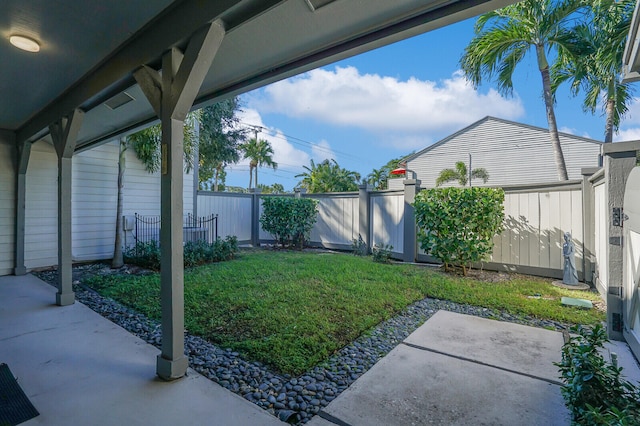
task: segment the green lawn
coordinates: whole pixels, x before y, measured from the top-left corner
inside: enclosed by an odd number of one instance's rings
[[[185,272],[185,326],[191,333],[199,335],[224,348],[231,348],[244,354],[247,359],[262,361],[282,372],[298,374],[305,371],[383,320],[389,318],[411,303],[427,296],[564,322],[589,324],[604,320],[604,313],[560,306],[559,297],[568,296],[597,299],[596,294],[568,291],[551,286],[548,280],[520,277],[501,283],[486,283],[468,279],[450,277],[421,266],[373,263],[370,259],[345,254],[268,251],[249,251],[240,253],[236,260],[192,268]],[[106,296],[111,297],[154,319],[160,319],[159,294],[159,274],[143,276],[117,276],[95,277],[86,283]],[[542,295],[539,299],[527,298],[536,294]]]

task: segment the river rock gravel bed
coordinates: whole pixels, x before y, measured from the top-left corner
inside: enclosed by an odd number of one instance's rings
[[[251,362],[242,358],[238,352],[216,346],[185,331],[185,353],[188,357],[192,368],[215,382],[261,407],[282,420],[303,425],[390,351],[440,309],[465,314],[557,330],[565,330],[567,325],[556,322],[515,315],[490,309],[427,298],[410,305],[394,317],[383,322],[306,373],[296,377],[276,373],[260,362]],[[111,270],[106,264],[86,264],[73,267],[73,276],[76,299],[101,315],[158,348],[162,342],[160,324],[108,298],[103,297],[82,283],[82,278],[88,274],[139,274],[147,272],[138,268],[126,266],[117,270]],[[55,286],[57,275],[55,270],[33,272],[39,278]]]

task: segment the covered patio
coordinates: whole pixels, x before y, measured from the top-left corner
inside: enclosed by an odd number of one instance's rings
[[[81,4],[62,0],[38,3],[8,0],[0,5],[2,37],[0,52],[4,60],[0,85],[0,159],[3,186],[0,194],[9,208],[0,208],[1,251],[0,274],[23,275],[29,271],[25,259],[25,208],[27,172],[32,144],[41,140],[54,145],[57,156],[57,225],[58,291],[50,300],[60,306],[74,305],[71,270],[73,260],[71,191],[74,154],[135,131],[159,120],[162,126],[161,205],[162,295],[162,350],[156,361],[156,374],[167,381],[183,377],[189,365],[184,355],[183,262],[182,219],[183,122],[188,111],[311,69],[504,6],[511,0],[470,1],[410,0],[393,1],[299,0],[236,0],[209,2],[194,0],[155,0],[139,3],[98,0]],[[69,339],[83,339],[82,331],[67,325],[61,331]],[[2,321],[28,321],[16,312]],[[10,45],[16,35],[26,52]],[[115,358],[129,356],[117,353],[117,344],[111,349]],[[62,351],[67,340],[60,338]]]

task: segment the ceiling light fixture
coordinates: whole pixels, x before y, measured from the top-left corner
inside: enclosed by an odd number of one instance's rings
[[[16,47],[22,50],[30,52],[40,52],[40,45],[38,42],[31,38],[24,36],[14,35],[9,38],[10,43]]]

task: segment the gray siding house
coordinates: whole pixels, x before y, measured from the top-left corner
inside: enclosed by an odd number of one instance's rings
[[[423,187],[434,187],[437,177],[444,168],[454,168],[456,162],[463,161],[468,166],[470,153],[472,160],[472,168],[485,168],[489,174],[489,181],[484,185],[481,180],[473,180],[473,186],[509,186],[558,182],[558,177],[552,149],[547,129],[487,116],[463,129],[406,158],[408,169],[415,172]],[[570,180],[581,179],[581,168],[598,166],[602,143],[598,141],[560,132],[560,139]],[[403,184],[402,179],[390,179],[388,189],[401,189]],[[447,185],[458,185],[456,182]]]

